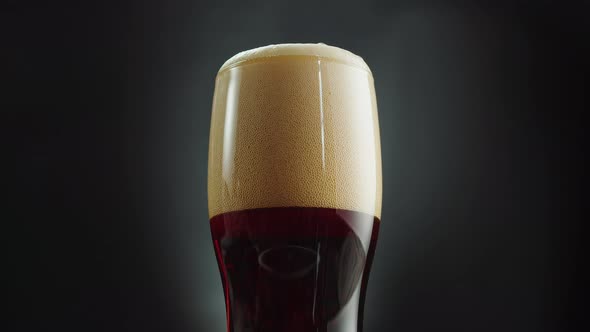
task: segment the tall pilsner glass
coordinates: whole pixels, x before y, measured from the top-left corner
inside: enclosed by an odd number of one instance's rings
[[[228,332],[349,332],[362,331],[364,298],[379,229],[382,199],[381,158],[377,108],[372,74],[363,59],[343,49],[321,44],[280,44],[241,52],[228,60],[217,73],[213,102],[208,163],[208,203],[212,238],[224,290]]]

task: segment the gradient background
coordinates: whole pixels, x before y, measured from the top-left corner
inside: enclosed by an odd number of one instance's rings
[[[224,300],[209,231],[206,190],[208,134],[215,73],[224,60],[241,50],[279,42],[322,42],[351,50],[364,58],[374,72],[382,136],[384,192],[383,222],[367,295],[364,331],[574,331],[583,318],[578,271],[582,264],[580,223],[583,213],[582,179],[583,133],[581,113],[588,108],[584,72],[587,68],[590,17],[585,2],[533,1],[494,2],[476,1],[222,1],[132,1],[86,3],[55,1],[40,4],[11,1],[2,6],[2,99],[9,169],[5,174],[9,195],[4,216],[7,288],[15,297],[7,314],[18,323],[4,331],[225,331]]]

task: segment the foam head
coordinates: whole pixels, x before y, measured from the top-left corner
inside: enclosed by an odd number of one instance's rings
[[[346,50],[322,44],[282,44],[263,47],[239,53],[225,62],[217,74],[213,104],[209,150],[208,181],[209,217],[227,212],[256,208],[281,207],[320,207],[353,210],[381,217],[381,158],[376,100],[372,74],[363,59]]]

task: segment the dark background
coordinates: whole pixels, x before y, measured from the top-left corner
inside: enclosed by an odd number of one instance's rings
[[[8,147],[4,225],[4,275],[9,275],[8,291],[15,296],[7,313],[17,323],[5,331],[226,331],[223,295],[209,232],[206,190],[206,170],[210,111],[216,71],[226,59],[241,50],[280,42],[322,42],[351,50],[362,56],[373,70],[378,99],[383,154],[384,190],[383,222],[367,296],[365,331],[574,331],[583,318],[578,272],[582,265],[580,224],[585,204],[582,196],[583,112],[587,107],[585,85],[589,44],[588,7],[582,2],[553,1],[513,2],[453,1],[267,1],[229,1],[9,2],[2,5],[1,59],[3,136]]]

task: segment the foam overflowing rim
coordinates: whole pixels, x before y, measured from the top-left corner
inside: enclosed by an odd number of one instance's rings
[[[219,73],[225,70],[253,60],[282,56],[309,56],[327,59],[351,65],[370,71],[369,67],[361,57],[349,51],[337,47],[319,43],[315,44],[311,43],[291,43],[287,44],[275,44],[256,48],[240,52],[229,59],[219,68]]]

